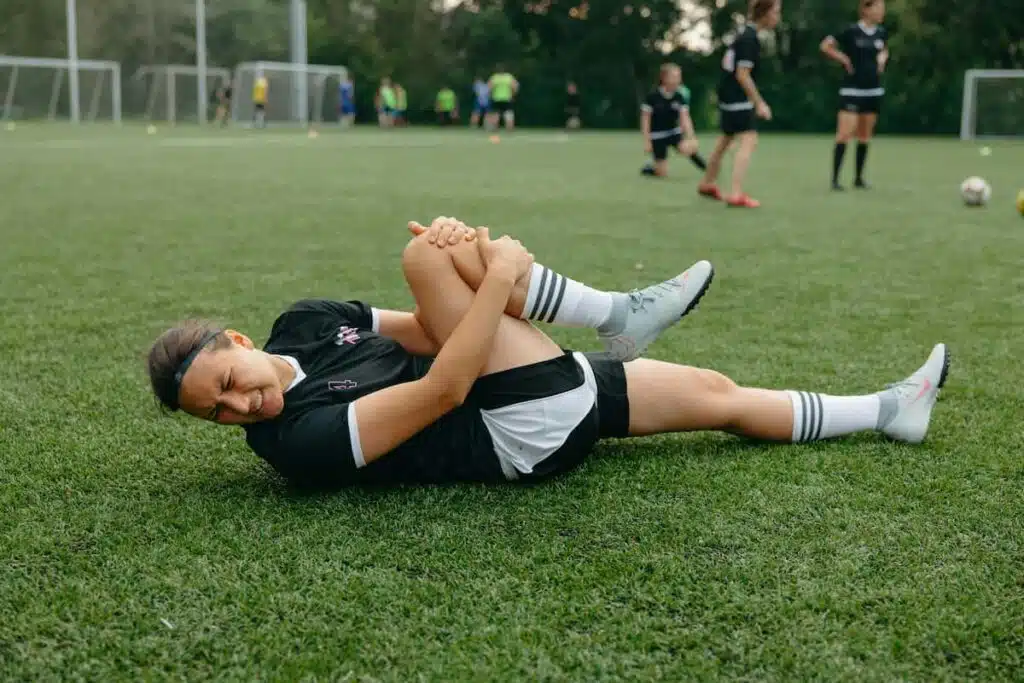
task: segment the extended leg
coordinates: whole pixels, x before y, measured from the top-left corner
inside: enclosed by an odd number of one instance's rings
[[[704,430],[724,431],[756,439],[789,442],[804,442],[830,438],[860,431],[881,431],[895,439],[914,443],[922,441],[928,428],[932,408],[948,373],[949,357],[945,345],[938,344],[923,367],[907,379],[882,392],[859,396],[834,396],[810,392],[767,390],[741,387],[717,372],[643,359],[625,364],[630,416],[629,430],[632,437],[661,433]]]
[[[743,196],[743,191],[742,187],[746,177],[751,161],[753,153],[757,145],[758,139],[758,134],[754,131],[748,131],[739,135],[739,147],[734,160],[731,188],[731,196],[735,198]]]

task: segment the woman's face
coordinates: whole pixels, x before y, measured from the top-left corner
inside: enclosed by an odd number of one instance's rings
[[[280,414],[284,406],[284,397],[281,378],[270,354],[254,348],[248,337],[237,332],[227,331],[233,342],[230,347],[216,350],[208,348],[199,353],[187,370],[182,381],[179,396],[181,408],[193,416],[223,424],[250,424],[274,418]]]
[[[869,22],[875,24],[879,24],[883,22],[886,9],[884,0],[880,0],[864,11],[864,19]]]
[[[673,68],[666,71],[663,75],[662,82],[662,86],[666,91],[673,92],[678,89],[681,83],[681,70],[677,68]]]

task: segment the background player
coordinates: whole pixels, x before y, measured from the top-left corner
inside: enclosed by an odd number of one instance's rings
[[[407,120],[408,100],[406,91],[401,84],[396,83],[394,86],[395,100],[395,109],[394,122],[396,126],[407,126]]]
[[[392,85],[389,77],[385,77],[381,81],[377,92],[375,96],[375,107],[378,113],[378,120],[380,127],[384,128],[391,127],[394,122],[397,102],[394,89]]]
[[[681,70],[676,64],[666,63],[660,67],[658,87],[649,93],[641,107],[641,125],[646,153],[653,154],[653,162],[642,168],[641,173],[646,176],[663,177],[667,175],[667,156],[669,147],[688,157],[701,170],[707,167],[698,150],[698,144],[688,105],[681,92]]]
[[[735,139],[740,142],[734,162],[730,194],[725,198],[729,206],[755,208],[761,204],[743,192],[743,185],[758,139],[754,116],[767,120],[772,118],[771,109],[761,95],[754,80],[760,60],[760,44],[757,30],[770,30],[776,28],[781,16],[781,0],[751,0],[748,20],[724,55],[721,66],[721,77],[718,89],[720,124],[723,135],[719,139],[708,161],[707,171],[697,190],[701,195],[720,200],[724,198],[716,185],[724,156]]]
[[[488,129],[495,131],[503,120],[506,130],[512,131],[515,125],[514,104],[514,99],[519,89],[519,83],[513,75],[504,70],[503,65],[498,65],[496,71],[491,77],[488,82],[490,97],[490,109],[487,115],[488,119]]]
[[[403,252],[402,267],[417,304],[416,314],[377,310],[363,303],[305,300],[291,307],[276,319],[264,350],[257,350],[246,335],[195,322],[167,330],[153,345],[147,362],[153,391],[166,408],[223,424],[243,426],[249,446],[292,482],[324,486],[357,483],[541,480],[577,467],[589,454],[596,440],[698,430],[720,430],[761,440],[807,442],[863,431],[880,431],[895,439],[915,443],[925,439],[933,407],[946,378],[949,360],[944,344],[936,345],[925,365],[904,381],[878,393],[852,396],[745,388],[716,372],[645,359],[624,361],[642,348],[631,345],[626,356],[572,353],[563,350],[528,320],[535,320],[654,336],[687,313],[703,295],[713,275],[708,262],[700,262],[679,277],[629,295],[596,291],[539,265],[521,245],[507,237],[492,242],[483,228],[474,240],[449,240],[431,229],[411,223],[415,237]]]
[[[572,81],[567,83],[566,94],[566,103],[565,107],[566,125],[566,130],[578,130],[581,126],[581,97],[576,83]]]
[[[458,103],[456,93],[449,87],[445,85],[437,93],[435,104],[435,112],[437,115],[440,126],[446,126],[454,124],[458,119]]]
[[[470,119],[470,126],[475,128],[481,125],[487,116],[489,108],[489,88],[487,82],[478,76],[474,81],[473,86],[474,104]]]
[[[873,136],[884,90],[881,84],[881,75],[884,71],[889,57],[886,29],[880,25],[885,15],[885,0],[859,0],[860,21],[845,28],[838,36],[828,36],[821,42],[821,50],[826,56],[842,65],[846,71],[840,90],[840,103],[833,160],[832,189],[840,192],[844,189],[839,180],[848,141],[856,134],[857,139],[855,188],[868,189],[863,176],[870,141]]]
[[[254,104],[254,121],[255,127],[260,128],[265,127],[266,115],[266,109],[269,91],[269,85],[268,80],[263,72],[259,71],[254,83],[252,96]]]
[[[341,126],[347,128],[352,126],[354,122],[356,111],[354,85],[351,75],[348,75],[339,82],[339,122]]]
[[[215,125],[227,126],[230,117],[233,88],[231,80],[229,75],[221,84],[216,93],[217,102],[217,106],[215,118]]]

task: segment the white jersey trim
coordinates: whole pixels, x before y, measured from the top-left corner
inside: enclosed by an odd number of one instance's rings
[[[307,376],[296,359],[294,357],[283,355],[279,355],[278,357],[286,361],[292,367],[295,372],[295,376],[289,385],[285,388],[284,393],[286,393],[303,381]]]
[[[356,467],[360,469],[366,466],[364,455],[361,446],[354,403],[349,403],[347,412],[349,432],[350,444]]]
[[[737,62],[737,67],[741,67],[754,68],[754,62],[747,60],[741,60]]]
[[[652,132],[650,135],[651,140],[658,140],[663,139],[677,135],[681,135],[682,131],[679,127],[674,128],[674,129],[667,131]]]
[[[866,89],[852,88],[842,88],[838,91],[841,96],[854,97],[875,97],[884,95],[885,91],[881,86],[877,88]]]
[[[641,110],[645,112],[649,112],[653,111],[653,109],[649,104],[645,103],[644,102],[641,106]]]
[[[719,108],[724,111],[742,111],[755,109],[753,103],[749,102],[735,103],[720,103]]]

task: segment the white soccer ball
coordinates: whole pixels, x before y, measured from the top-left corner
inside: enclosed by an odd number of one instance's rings
[[[969,206],[976,207],[983,206],[988,203],[991,198],[992,191],[990,185],[982,177],[972,176],[963,181],[961,185],[961,193],[964,203]]]

